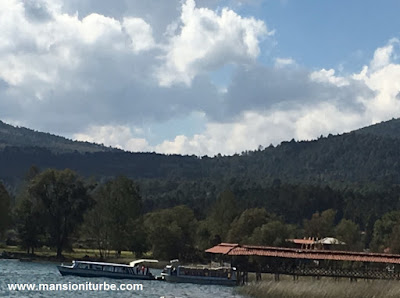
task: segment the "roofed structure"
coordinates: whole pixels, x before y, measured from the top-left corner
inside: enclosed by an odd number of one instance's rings
[[[244,245],[227,243],[222,243],[218,245],[206,250],[207,253],[220,254],[230,256],[259,256],[283,258],[296,259],[321,260],[351,261],[362,262],[383,263],[400,264],[400,255],[392,254],[357,252],[344,251],[322,250],[317,250],[301,249],[277,247]]]

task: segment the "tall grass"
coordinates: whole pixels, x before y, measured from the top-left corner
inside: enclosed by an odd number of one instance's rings
[[[239,293],[243,295],[258,298],[266,297],[271,298],[296,297],[318,298],[322,297],[327,298],[333,297],[346,298],[366,298],[389,297],[400,297],[400,281],[390,281],[376,280],[372,281],[358,280],[358,282],[352,282],[343,279],[339,281],[332,279],[314,280],[309,279],[296,281],[286,280],[282,280],[278,282],[273,281],[253,282],[238,289]]]

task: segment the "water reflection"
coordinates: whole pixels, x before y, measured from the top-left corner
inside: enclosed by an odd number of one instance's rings
[[[0,297],[31,297],[33,298],[52,297],[145,297],[155,298],[166,297],[164,298],[196,297],[200,298],[205,297],[217,297],[221,298],[240,297],[244,297],[235,293],[234,288],[214,285],[180,284],[174,284],[161,281],[118,280],[114,279],[98,278],[90,278],[90,279],[72,276],[61,277],[54,263],[31,263],[21,262],[17,260],[0,260]],[[89,281],[95,283],[102,283],[105,281],[110,284],[112,283],[118,286],[122,283],[139,283],[143,284],[143,291],[100,291],[96,292],[90,291],[71,291],[51,292],[47,291],[27,292],[28,291],[20,292],[16,291],[12,292],[8,290],[7,284],[22,283],[32,283],[36,284],[45,283],[50,284],[85,283]],[[161,270],[151,270],[155,275],[159,275]]]

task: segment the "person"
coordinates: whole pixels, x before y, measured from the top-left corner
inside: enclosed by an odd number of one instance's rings
[[[145,266],[143,264],[141,270],[142,271],[142,275],[144,275],[145,270]]]

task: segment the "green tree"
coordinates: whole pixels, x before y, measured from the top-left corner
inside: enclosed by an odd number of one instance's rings
[[[281,221],[277,220],[272,221],[265,224],[260,227],[255,228],[253,233],[249,240],[251,244],[259,245],[276,246],[284,246],[286,239],[294,237],[296,229],[295,226],[286,224]]]
[[[38,216],[42,216],[45,230],[49,236],[48,240],[50,245],[55,247],[57,252],[57,257],[62,257],[62,252],[68,243],[69,237],[83,220],[83,215],[90,205],[91,201],[83,182],[76,173],[68,169],[60,171],[60,170],[49,169],[34,177],[29,185],[28,190],[29,196],[40,212]]]
[[[362,249],[361,240],[361,235],[359,227],[357,224],[350,220],[344,219],[342,219],[335,229],[335,232],[337,239],[346,243],[348,248],[351,250],[358,250]]]
[[[255,228],[260,227],[268,221],[270,221],[273,216],[269,214],[264,208],[254,208],[252,209],[247,209],[238,217],[231,223],[231,227],[227,237],[229,242],[238,243],[242,243],[246,244],[247,240],[252,234]]]
[[[393,211],[385,214],[378,220],[375,222],[373,234],[373,238],[371,244],[371,248],[376,251],[383,251],[389,247],[391,253],[400,253],[400,238],[399,234],[400,230],[400,211]]]
[[[218,237],[223,240],[225,240],[231,224],[232,222],[240,213],[238,209],[236,199],[233,193],[228,190],[223,191],[219,197],[212,207],[211,212],[209,218],[212,231],[213,237]]]
[[[11,222],[11,218],[10,214],[11,210],[10,209],[11,199],[7,191],[2,183],[0,181],[0,240],[4,237],[4,233],[9,226]]]
[[[40,210],[36,207],[34,202],[27,197],[24,197],[20,202],[15,211],[16,217],[16,225],[19,238],[21,242],[21,246],[26,249],[28,254],[30,253],[34,254],[34,250],[42,244],[44,239],[44,230],[45,224],[43,221],[43,217]]]
[[[87,236],[91,237],[95,242],[101,257],[106,257],[111,249],[115,250],[120,254],[122,250],[130,249],[138,255],[141,255],[146,249],[145,238],[141,216],[141,208],[142,204],[138,184],[124,176],[120,176],[115,179],[109,181],[99,186],[94,192],[95,206],[90,210],[85,218],[84,230]]]
[[[336,211],[332,209],[328,209],[321,213],[317,212],[313,214],[311,220],[304,220],[304,227],[306,236],[322,238],[332,236],[334,233],[334,222],[336,214]]]
[[[151,243],[153,255],[158,258],[166,260],[167,259],[177,258],[185,260],[190,259],[193,254],[195,235],[197,226],[197,222],[191,209],[186,206],[178,206],[173,208],[161,210],[150,213],[145,216],[145,226],[148,232],[149,243]]]

